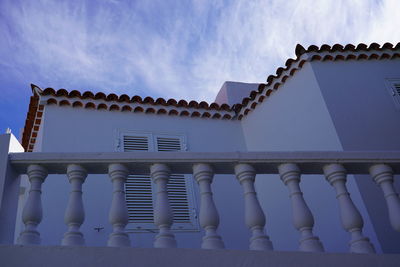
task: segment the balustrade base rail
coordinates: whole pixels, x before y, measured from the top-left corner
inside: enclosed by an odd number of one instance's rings
[[[356,254],[285,252],[229,250],[173,249],[130,248],[84,247],[38,246],[8,246],[0,245],[0,251],[1,265],[9,267],[26,266],[34,267],[38,266],[77,267],[97,266],[96,267],[123,266],[185,267],[189,266],[194,267],[237,267],[241,266],[254,267],[274,266],[297,267],[321,266],[328,267],[374,267],[378,266],[397,267],[400,261],[400,254]]]

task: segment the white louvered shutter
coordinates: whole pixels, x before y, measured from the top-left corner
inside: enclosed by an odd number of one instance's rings
[[[194,211],[192,196],[190,191],[191,187],[190,184],[191,180],[186,175],[180,174],[171,174],[167,187],[169,198],[170,203],[173,213],[174,219],[174,223],[171,229],[192,229],[196,227],[195,218],[193,218],[193,209]],[[154,137],[157,150],[161,152],[163,151],[168,152],[185,150],[185,143],[182,136],[176,136],[158,135]]]
[[[129,222],[127,226],[127,230],[139,231],[143,230],[152,232],[158,228],[154,224],[153,204],[155,199],[155,189],[151,179],[150,175],[129,175],[125,185],[126,193],[126,200],[129,217]],[[192,181],[186,175],[178,174],[171,174],[167,187],[169,194],[169,198],[174,217],[174,222],[171,229],[178,230],[198,230],[198,225],[194,208],[194,202]],[[126,152],[145,151],[181,151],[186,149],[186,147],[183,136],[162,135],[122,133],[121,138],[122,142],[121,146],[121,150]]]
[[[126,200],[129,217],[129,223],[127,227],[128,230],[147,229],[154,229],[153,222],[153,196],[152,183],[150,175],[129,175],[125,184],[126,196]],[[129,133],[121,135],[122,143],[123,152],[137,152],[152,151],[152,136],[148,134],[139,135]]]

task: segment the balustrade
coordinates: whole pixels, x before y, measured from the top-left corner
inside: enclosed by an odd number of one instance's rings
[[[129,171],[124,165],[120,164],[110,164],[108,172],[112,182],[113,186],[113,194],[111,206],[109,216],[109,220],[113,227],[113,231],[110,235],[108,241],[108,246],[115,247],[130,247],[130,240],[128,235],[125,231],[125,227],[128,222],[128,210],[126,205],[124,185],[128,175]]]
[[[47,172],[46,169],[39,165],[29,165],[27,169],[27,174],[29,178],[30,186],[30,191],[23,210],[22,219],[25,226],[25,230],[21,233],[17,242],[18,244],[27,245],[33,245],[40,244],[40,234],[37,230],[37,225],[41,222],[42,218],[41,188],[42,184],[47,176]]]
[[[300,188],[300,170],[296,164],[286,163],[288,164],[282,164],[278,167],[282,182],[288,187],[290,198],[291,198],[292,206],[293,223],[295,227],[301,234],[299,250],[301,251],[314,252],[320,252],[324,251],[322,244],[317,236],[314,235],[312,230],[314,225],[314,219],[312,214],[303,197],[303,194]]]
[[[83,203],[82,198],[82,185],[87,177],[87,173],[85,169],[79,165],[75,164],[72,164],[67,166],[67,174],[69,181],[71,185],[71,190],[69,199],[64,219],[66,224],[68,227],[68,231],[64,235],[64,237],[62,241],[62,245],[67,245],[71,246],[78,245],[84,245],[85,241],[83,235],[79,229],[84,221],[85,216]]]
[[[200,195],[201,200],[200,207],[200,212],[199,216],[200,222],[201,227],[205,230],[205,235],[202,242],[201,247],[205,249],[224,249],[224,244],[221,237],[217,234],[217,230],[219,223],[219,216],[213,198],[213,194],[211,189],[211,185],[213,178],[213,170],[209,164],[195,164],[193,167],[193,174],[195,179],[199,185]]]
[[[155,225],[159,228],[159,233],[155,236],[154,247],[157,248],[173,248],[177,246],[176,241],[174,235],[170,230],[173,220],[173,216],[168,197],[167,184],[170,174],[170,170],[168,166],[164,164],[152,164],[151,167],[151,176],[153,181],[157,187],[156,201],[154,211],[154,221]]]
[[[373,179],[381,188],[385,197],[388,209],[390,222],[392,226],[396,231],[400,231],[400,201],[399,196],[396,191],[393,184],[394,181],[393,176],[393,171],[391,167],[385,164],[378,164],[374,165],[370,168],[370,172]]]
[[[293,225],[300,232],[299,251],[320,252],[325,250],[318,237],[313,233],[314,217],[305,200],[300,186],[301,174],[324,174],[327,180],[336,192],[342,226],[351,236],[349,244],[351,253],[375,253],[374,247],[367,237],[363,235],[363,218],[351,198],[346,185],[347,172],[351,174],[366,174],[368,170],[372,178],[381,189],[386,200],[390,222],[395,230],[400,231],[400,200],[394,185],[394,174],[400,173],[400,153],[388,153],[372,152],[362,158],[360,153],[350,152],[328,152],[329,157],[323,152],[239,153],[141,153],[65,153],[65,155],[40,153],[11,153],[8,160],[16,172],[29,175],[30,188],[22,214],[22,220],[25,226],[17,240],[17,244],[28,245],[40,244],[40,234],[37,228],[42,219],[42,206],[41,201],[42,185],[48,174],[58,174],[66,172],[71,187],[64,220],[68,228],[62,240],[62,245],[85,245],[85,240],[80,228],[84,221],[85,215],[82,197],[82,187],[88,174],[109,174],[113,188],[109,219],[112,229],[108,239],[108,246],[121,247],[130,247],[130,239],[125,230],[128,220],[128,212],[126,204],[124,187],[128,174],[143,174],[149,171],[156,188],[156,198],[154,204],[154,224],[159,228],[153,243],[155,248],[173,248],[178,246],[172,229],[173,215],[168,196],[167,185],[171,171],[182,174],[192,174],[199,187],[200,203],[199,222],[204,231],[201,247],[205,249],[222,249],[226,246],[218,232],[220,218],[213,198],[212,185],[214,174],[235,174],[243,190],[244,206],[244,220],[251,233],[249,244],[250,250],[273,250],[273,245],[265,231],[266,219],[257,196],[255,185],[256,174],[279,174],[282,181],[288,190],[292,208]],[[226,179],[226,183],[233,182]]]
[[[268,236],[264,233],[264,229],[266,221],[264,213],[257,198],[257,195],[254,187],[254,183],[256,174],[255,169],[251,165],[247,164],[237,164],[235,167],[235,172],[236,176],[243,188],[244,193],[245,209],[245,220],[246,224],[251,231],[252,235],[250,239],[250,244],[249,248],[252,250],[272,250],[273,246]]]
[[[340,218],[342,222],[343,228],[347,231],[351,233],[351,239],[349,243],[350,247],[350,252],[361,253],[374,253],[375,251],[374,247],[369,241],[369,239],[362,234],[363,222],[361,215],[352,200],[346,186],[346,170],[342,165],[338,164],[331,164],[324,166],[324,172],[327,180],[334,188],[336,192],[336,197],[338,201],[339,205],[340,213]]]

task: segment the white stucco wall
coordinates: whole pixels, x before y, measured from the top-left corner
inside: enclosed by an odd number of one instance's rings
[[[395,105],[394,97],[387,87],[387,79],[400,79],[400,59],[392,60],[369,60],[326,62],[312,62],[313,68],[323,96],[344,150],[400,150],[400,144],[398,140],[400,134],[400,125],[399,121],[400,107]],[[400,253],[400,233],[393,230],[388,220],[386,204],[381,191],[368,175],[356,177],[358,186],[366,204],[383,249],[386,253]],[[395,178],[397,191],[400,191],[400,181]]]
[[[92,152],[117,151],[115,146],[118,130],[129,130],[167,134],[185,134],[189,151],[230,151],[245,150],[245,147],[240,126],[237,122],[233,121],[209,119],[177,117],[163,115],[141,114],[129,112],[119,112],[101,111],[67,107],[46,106],[42,123],[43,137],[41,151],[46,152],[60,151],[65,152]],[[233,176],[216,176],[213,185],[215,202],[220,213],[220,232],[228,248],[246,249],[248,245],[248,233],[243,221],[243,204],[241,187]],[[83,186],[83,197],[86,214],[86,219],[81,229],[84,234],[88,245],[94,245],[105,246],[111,227],[107,220],[111,201],[111,183],[108,177],[104,175],[89,175]],[[65,175],[49,175],[43,186],[43,220],[39,227],[44,244],[59,244],[66,229],[63,219],[69,193],[69,184]],[[179,247],[199,248],[201,241],[202,233],[198,232],[176,233]],[[155,233],[133,233],[131,237],[133,247],[151,247]],[[95,231],[93,227],[104,227],[105,229],[99,232]],[[196,185],[194,190],[198,192]]]
[[[313,71],[310,63],[305,63],[302,69],[289,79],[265,100],[260,104],[242,120],[242,124],[246,145],[249,151],[315,151],[342,150],[342,147]],[[342,229],[334,191],[322,175],[303,175],[301,185],[305,199],[314,215],[315,222],[314,233],[319,236],[327,251],[340,252],[347,252],[347,244],[350,238],[349,234]],[[260,200],[265,211],[268,215],[267,228],[277,250],[297,250],[299,233],[292,227],[291,205],[287,189],[277,175],[258,175],[256,184]],[[364,206],[352,176],[348,176],[348,187],[354,201],[365,219],[365,234],[372,240],[379,252],[379,246]]]

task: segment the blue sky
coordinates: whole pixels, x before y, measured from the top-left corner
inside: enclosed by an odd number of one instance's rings
[[[262,82],[290,57],[294,57],[294,48],[297,43],[307,46],[311,44],[357,43],[386,42],[396,43],[400,41],[400,21],[398,17],[400,1],[396,0],[268,0],[261,1],[241,0],[234,1],[202,0],[187,1],[155,0],[137,1],[129,0],[87,1],[79,0],[36,1],[0,0],[0,133],[9,126],[17,137],[23,126],[31,93],[29,84],[33,83],[43,88],[47,87],[107,92],[122,94],[183,99],[212,101],[224,81]]]

